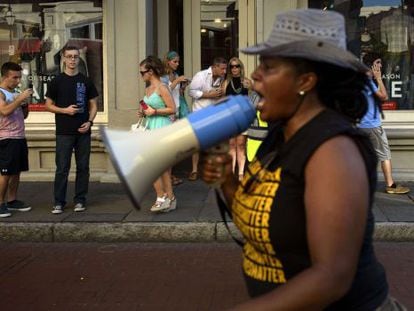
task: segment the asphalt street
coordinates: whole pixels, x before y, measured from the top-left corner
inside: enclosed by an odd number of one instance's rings
[[[90,311],[145,310],[222,310],[248,299],[241,273],[239,247],[232,243],[33,243],[7,243],[1,242],[0,247],[0,311],[86,310]],[[392,243],[378,242],[375,246],[379,258],[386,268],[389,281],[391,294],[405,304],[409,311],[414,309],[413,281],[414,277],[414,243]]]

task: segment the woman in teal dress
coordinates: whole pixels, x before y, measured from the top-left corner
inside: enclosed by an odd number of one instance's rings
[[[146,85],[144,101],[148,107],[143,111],[141,116],[146,115],[147,129],[151,130],[163,127],[171,124],[171,117],[175,115],[175,104],[170,92],[167,87],[159,80],[163,73],[163,64],[159,59],[153,56],[149,56],[140,63],[140,73],[142,78]],[[170,170],[166,170],[153,184],[157,195],[157,198],[150,210],[153,212],[167,212],[176,209],[177,202],[172,189],[171,176]]]

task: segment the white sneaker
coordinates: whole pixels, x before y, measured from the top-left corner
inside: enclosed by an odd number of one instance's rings
[[[86,208],[84,204],[80,203],[76,203],[74,207],[74,212],[81,212],[86,210]]]
[[[162,207],[166,200],[166,195],[162,196],[164,197],[157,197],[156,201],[150,209],[151,212],[158,212],[162,210],[164,208]]]
[[[63,213],[63,206],[61,205],[57,205],[53,206],[51,213],[52,211],[52,214],[59,214]]]

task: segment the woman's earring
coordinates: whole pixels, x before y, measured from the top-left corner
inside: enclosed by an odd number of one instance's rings
[[[303,91],[299,91],[299,95],[302,96],[306,95],[305,94],[305,91],[301,90]]]

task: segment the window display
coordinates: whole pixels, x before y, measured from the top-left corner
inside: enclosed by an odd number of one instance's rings
[[[0,23],[0,59],[1,63],[12,61],[19,63],[23,69],[21,88],[32,87],[34,92],[29,108],[32,111],[44,111],[44,106],[47,84],[59,73],[64,70],[60,54],[62,49],[66,45],[79,47],[81,60],[80,67],[80,72],[90,77],[97,88],[100,95],[98,102],[98,111],[103,111],[103,73],[102,50],[102,0],[86,1],[41,1],[15,0],[13,1],[0,1],[1,18]]]
[[[383,80],[389,95],[389,100],[383,103],[383,110],[414,110],[414,59],[413,55],[414,49],[414,1],[410,0],[333,0],[325,1],[309,0],[309,7],[335,10],[343,14],[346,21],[348,40],[348,48],[358,57],[362,60],[363,56],[369,52],[375,52],[381,54],[382,64]]]

